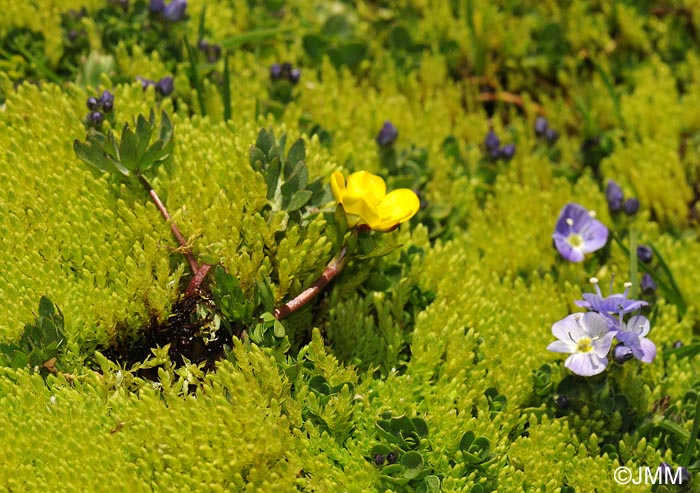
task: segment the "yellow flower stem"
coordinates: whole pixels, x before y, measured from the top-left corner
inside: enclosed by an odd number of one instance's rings
[[[318,295],[323,288],[335,277],[342,271],[347,261],[347,246],[344,244],[340,251],[328,264],[319,278],[308,288],[282,306],[274,309],[273,314],[276,319],[281,320],[287,317],[301,308]]]

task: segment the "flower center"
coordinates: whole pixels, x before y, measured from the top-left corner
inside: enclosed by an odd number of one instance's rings
[[[579,339],[577,343],[577,352],[580,353],[587,353],[592,351],[593,349],[592,342],[593,342],[591,338],[587,337],[582,337],[584,338]]]
[[[567,241],[573,248],[579,248],[583,246],[583,239],[581,235],[579,234],[573,233],[568,236]]]

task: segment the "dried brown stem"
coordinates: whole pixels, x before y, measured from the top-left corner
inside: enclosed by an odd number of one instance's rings
[[[341,250],[328,264],[319,278],[308,288],[282,306],[274,309],[273,316],[279,320],[284,319],[301,308],[314,298],[328,283],[342,271],[347,261],[347,247],[343,246]]]
[[[523,98],[519,95],[501,91],[497,93],[483,92],[479,93],[479,100],[483,102],[493,102],[500,101],[516,105],[520,107],[524,107],[525,103]],[[532,105],[538,114],[544,114],[544,110],[541,105],[533,102]]]
[[[178,243],[182,248],[187,259],[192,272],[196,275],[200,269],[196,260],[187,242],[177,226],[169,214],[166,208],[153,188],[143,175],[139,174],[137,176],[142,184],[146,189],[157,208],[165,220],[170,222],[171,230]]]

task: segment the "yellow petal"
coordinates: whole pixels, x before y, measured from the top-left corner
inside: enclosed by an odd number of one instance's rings
[[[371,226],[372,223],[380,220],[380,216],[375,206],[371,204],[362,196],[358,197],[347,194],[344,199],[343,205],[347,214],[359,216],[363,222]]]
[[[409,189],[398,189],[391,192],[385,196],[376,209],[380,219],[372,223],[367,222],[373,230],[384,231],[391,229],[397,225],[408,220],[416,214],[420,207],[420,202],[415,192]]]
[[[331,176],[330,183],[333,195],[336,201],[342,204],[346,191],[345,181],[344,177],[342,173],[335,171]]]
[[[383,179],[378,176],[365,171],[359,171],[350,175],[347,184],[347,196],[359,198],[363,198],[369,206],[376,207],[386,195],[386,185]]]

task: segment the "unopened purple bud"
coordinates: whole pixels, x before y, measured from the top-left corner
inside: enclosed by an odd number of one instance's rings
[[[500,141],[498,137],[493,130],[490,130],[484,140],[484,145],[486,149],[492,157],[498,157],[499,151]]]
[[[206,40],[202,39],[200,39],[197,44],[198,49],[202,50],[200,51],[205,51],[209,48],[209,44]]]
[[[680,467],[677,469],[681,472],[679,472],[680,478],[680,485],[685,485],[689,483],[690,481],[690,474],[688,470],[684,467]]]
[[[657,289],[657,285],[649,273],[645,273],[642,277],[640,283],[640,287],[643,293],[649,295],[654,294]]]
[[[87,100],[87,108],[92,111],[95,111],[97,108],[99,103],[96,97],[89,97]]]
[[[163,17],[167,20],[171,22],[176,22],[181,20],[185,15],[187,4],[187,0],[173,0],[163,9]]]
[[[142,89],[145,90],[150,86],[155,84],[155,82],[149,79],[139,76],[135,78],[140,81],[142,85]]]
[[[288,77],[292,69],[292,64],[288,62],[284,62],[281,66],[282,74],[283,76]]]
[[[91,123],[95,125],[99,125],[104,121],[104,117],[102,113],[98,111],[94,111],[89,114],[88,117]]]
[[[684,346],[683,342],[679,340],[677,340],[672,344],[672,348],[674,349],[678,349]]]
[[[270,75],[271,79],[275,80],[281,78],[282,74],[282,69],[280,65],[281,64],[275,63],[270,66]]]
[[[516,151],[516,147],[515,144],[510,143],[505,145],[501,148],[499,152],[500,156],[501,157],[506,160],[511,160],[514,156]]]
[[[639,245],[637,248],[637,256],[640,261],[644,263],[650,263],[653,258],[653,250],[649,246],[645,245]]]
[[[174,80],[172,76],[163,77],[156,85],[156,89],[163,95],[166,96],[170,94],[174,91]]]
[[[113,109],[113,101],[111,100],[107,100],[102,104],[102,108],[105,113],[108,113],[112,111]]]
[[[634,357],[632,349],[622,344],[618,344],[613,351],[613,359],[617,364],[622,364],[628,361]]]
[[[545,117],[538,117],[535,121],[534,126],[534,130],[536,135],[542,137],[544,136],[548,128],[548,123]]]
[[[624,196],[621,187],[615,182],[613,180],[609,180],[606,187],[606,199],[608,203],[609,208],[611,212],[616,212],[621,209]]]
[[[633,215],[637,213],[639,209],[640,205],[638,199],[634,198],[630,198],[625,201],[622,207],[624,212],[628,215]]]
[[[551,128],[548,128],[545,133],[545,138],[548,143],[552,144],[556,142],[558,140],[559,136],[558,132]]]
[[[162,12],[165,7],[165,5],[164,0],[150,0],[149,6],[149,10],[151,13],[158,14],[158,13]]]
[[[394,143],[398,136],[398,131],[394,125],[389,121],[385,121],[381,129],[376,138],[377,144],[381,147],[388,147]]]
[[[298,83],[300,79],[301,74],[300,69],[296,68],[295,68],[290,71],[289,78],[289,80],[294,84]]]
[[[212,63],[218,60],[221,56],[222,51],[220,46],[217,44],[211,44],[213,45],[209,45],[209,49],[207,51],[207,60],[211,63]]]
[[[556,406],[560,409],[564,409],[568,407],[569,403],[569,402],[568,398],[564,395],[557,395],[554,401]]]
[[[108,101],[113,102],[114,98],[113,94],[109,91],[105,89],[100,97],[100,103],[104,104],[104,103]]]

